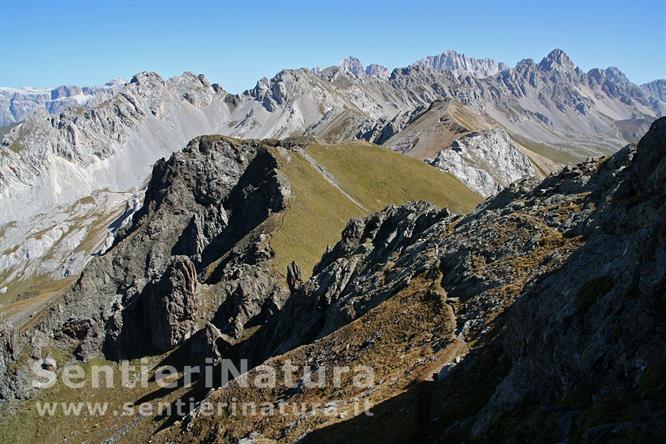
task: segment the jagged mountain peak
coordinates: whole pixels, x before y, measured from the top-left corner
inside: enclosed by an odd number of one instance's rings
[[[365,73],[365,69],[362,63],[357,57],[349,56],[340,61],[338,65],[342,71],[355,77],[362,77]]]
[[[389,70],[385,66],[378,64],[369,64],[365,69],[365,75],[372,77],[384,78],[388,78],[390,74]]]
[[[525,58],[517,62],[514,69],[517,70],[521,70],[535,65],[535,63],[533,59],[529,58]]]
[[[156,72],[152,71],[142,71],[133,75],[129,83],[131,84],[152,83],[163,83],[164,79]]]
[[[557,70],[570,71],[574,70],[577,68],[571,59],[562,49],[556,48],[550,52],[547,56],[543,58],[539,64],[539,66],[542,70],[547,71]]]
[[[109,83],[122,86],[126,84],[139,86],[140,87],[154,87],[160,85],[164,85],[168,83],[181,84],[179,85],[192,83],[199,84],[207,88],[213,86],[205,74],[201,73],[198,74],[190,71],[186,71],[179,75],[173,77],[167,78],[162,77],[159,73],[152,71],[143,71],[133,75],[130,81],[126,83],[121,79],[115,79]]]
[[[470,75],[481,78],[491,76],[496,74],[509,67],[504,62],[498,62],[489,58],[479,58],[467,57],[465,54],[459,53],[454,50],[447,50],[438,55],[429,56],[416,62],[415,64],[429,67],[439,71],[451,71],[457,76],[463,76]]]
[[[366,76],[369,77],[374,77],[384,79],[388,78],[390,73],[388,68],[379,64],[371,64],[364,66],[360,59],[353,56],[349,56],[340,61],[338,68],[343,72],[354,77],[359,78]]]
[[[621,82],[625,83],[624,82],[628,83],[629,81],[624,72],[622,72],[619,68],[614,66],[611,66],[605,69],[605,71],[607,77],[614,81]]]

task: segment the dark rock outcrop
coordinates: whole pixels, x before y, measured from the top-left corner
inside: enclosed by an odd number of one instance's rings
[[[290,290],[292,292],[296,291],[302,284],[302,280],[300,267],[295,263],[297,262],[292,261],[287,270],[287,283]]]
[[[38,356],[42,348],[53,345],[73,350],[78,359],[86,359],[100,353],[117,360],[162,353],[182,344],[193,347],[192,356],[213,357],[241,336],[249,322],[261,322],[279,309],[288,293],[283,281],[271,268],[270,234],[264,234],[261,225],[274,213],[283,210],[290,192],[289,183],[281,174],[267,144],[257,141],[243,141],[217,136],[205,136],[192,140],[184,150],[157,162],[145,195],[144,203],[127,226],[120,230],[111,248],[102,255],[93,258],[71,290],[49,308],[30,336],[21,336],[15,342],[9,333],[0,335],[7,343],[17,345],[1,355],[8,361],[0,364],[6,369],[17,357],[17,350],[28,349]],[[20,391],[15,377],[14,392]]]
[[[157,284],[151,289],[147,312],[149,315],[148,324],[151,328],[152,345],[159,350],[168,351],[189,337],[196,328],[196,316],[197,308],[200,304],[196,269],[190,259],[186,256],[174,256]]]

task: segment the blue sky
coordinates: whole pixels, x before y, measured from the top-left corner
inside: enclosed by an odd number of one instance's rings
[[[539,59],[556,47],[564,49],[581,68],[619,66],[633,82],[642,83],[658,78],[666,78],[666,0],[642,1],[563,1],[541,2],[511,1],[405,1],[369,0],[345,1],[189,1],[27,1],[1,0],[0,5],[0,85],[47,87],[63,84],[95,85],[116,77],[130,78],[136,71],[153,70],[164,76],[172,76],[186,71],[201,72],[230,91],[237,92],[252,87],[258,78],[271,76],[283,68],[330,66],[348,55],[355,55],[365,63],[381,63],[390,68],[406,65],[424,56],[451,49],[476,57],[490,57],[512,64],[523,58]]]

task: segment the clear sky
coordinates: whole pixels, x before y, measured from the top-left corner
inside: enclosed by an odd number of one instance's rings
[[[270,77],[281,69],[333,65],[346,55],[355,55],[365,63],[380,63],[390,68],[405,66],[422,57],[453,49],[474,57],[490,57],[513,65],[523,57],[539,60],[556,46],[566,51],[581,68],[617,66],[634,82],[642,83],[658,78],[666,78],[666,0],[640,1],[420,1],[374,0],[338,1],[130,1],[32,1],[0,0],[0,86],[50,87],[62,84],[95,85],[116,77],[128,79],[136,72],[154,70],[166,77],[189,71],[203,73],[229,91],[238,92],[251,87],[263,76]]]

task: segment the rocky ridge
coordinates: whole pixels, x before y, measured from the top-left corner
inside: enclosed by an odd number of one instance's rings
[[[665,410],[661,380],[664,370],[663,300],[666,271],[663,232],[665,218],[663,175],[666,162],[666,119],[659,119],[637,146],[628,146],[610,158],[589,161],[538,182],[530,179],[515,183],[469,215],[461,218],[420,203],[387,210],[349,223],[339,243],[324,255],[311,280],[297,287],[280,312],[260,331],[235,349],[243,356],[255,356],[256,364],[289,358],[315,367],[356,361],[375,364],[386,377],[366,393],[324,392],[299,386],[276,393],[243,388],[234,382],[209,393],[206,400],[221,401],[238,398],[268,401],[313,399],[343,406],[351,405],[352,397],[369,399],[375,405],[373,417],[288,416],[287,420],[261,420],[227,417],[224,424],[196,411],[157,436],[157,441],[203,441],[222,426],[227,433],[219,440],[229,442],[246,437],[305,442],[362,442],[370,436],[376,439],[463,441],[606,441],[614,439],[660,440],[666,433],[661,416]],[[404,361],[410,350],[424,351],[417,324],[403,324],[396,334],[389,326],[409,317],[409,311],[385,318],[382,310],[400,310],[419,299],[430,301],[429,315],[419,311],[421,327],[431,329],[431,320],[438,319],[438,329],[429,331],[425,344],[430,355],[416,361]],[[415,410],[413,417],[400,412]],[[387,365],[394,373],[383,373]]]
[[[126,82],[120,79],[115,79],[102,86],[90,87],[80,87],[72,85],[63,85],[53,89],[25,88],[0,88],[0,127],[6,127],[19,123],[27,118],[38,109],[44,108],[51,114],[57,114],[71,107],[83,105],[94,99],[100,101],[102,97],[108,98]]]
[[[141,355],[151,350],[166,351],[180,344],[217,316],[220,330],[231,337],[239,337],[249,319],[263,316],[280,307],[285,296],[268,263],[272,254],[265,235],[253,231],[273,212],[283,210],[290,192],[289,185],[276,169],[275,161],[262,143],[242,142],[221,138],[200,138],[192,141],[185,150],[158,164],[148,186],[144,205],[134,216],[130,225],[120,233],[108,253],[92,261],[69,294],[63,299],[64,306],[50,313],[65,312],[68,319],[56,315],[49,327],[61,326],[60,339],[76,342],[76,353],[85,358],[102,351],[108,356],[118,359]],[[107,272],[110,266],[118,271],[110,281]],[[204,286],[209,288],[206,303],[201,299]],[[137,341],[136,337],[144,337],[146,342]]]

